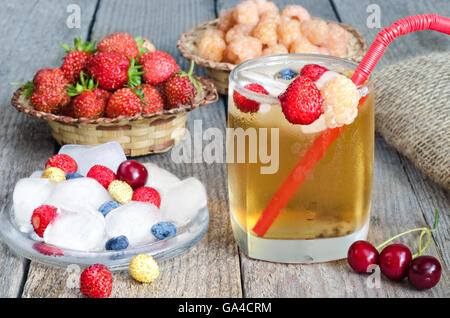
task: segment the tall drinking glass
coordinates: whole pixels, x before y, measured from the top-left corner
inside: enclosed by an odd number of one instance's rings
[[[310,125],[295,125],[288,122],[276,97],[290,83],[278,77],[279,70],[289,68],[299,72],[305,64],[318,64],[349,77],[357,65],[344,59],[315,55],[297,55],[287,54],[254,59],[243,63],[234,69],[230,75],[227,144],[228,180],[231,220],[234,236],[239,246],[249,257],[276,262],[309,263],[328,261],[345,258],[348,248],[354,241],[366,238],[368,232],[374,156],[374,103],[373,90],[370,80],[359,88],[360,96],[358,115],[352,123],[344,127],[329,147],[320,145],[320,136],[329,132],[323,116]],[[254,231],[256,225],[263,217],[263,213],[283,183],[292,173],[301,158],[315,157],[315,153],[324,152],[322,157],[311,168],[306,178],[295,191],[286,206],[281,209],[263,235]],[[251,100],[257,101],[260,105],[257,112],[246,112],[236,107],[233,96],[235,91]],[[266,86],[272,98],[251,92],[243,87],[256,81],[265,86],[265,79],[270,79]]]

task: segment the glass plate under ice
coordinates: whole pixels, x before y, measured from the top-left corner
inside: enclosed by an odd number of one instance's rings
[[[132,247],[122,251],[84,252],[60,248],[37,241],[33,239],[32,233],[24,233],[19,231],[12,218],[13,213],[11,202],[6,207],[0,214],[0,240],[8,245],[15,253],[34,261],[49,265],[61,267],[66,267],[71,264],[76,264],[82,266],[88,266],[94,264],[102,264],[108,267],[112,271],[127,269],[131,258],[138,254],[147,254],[153,256],[158,262],[172,258],[186,251],[197,243],[203,236],[206,232],[209,222],[209,213],[207,207],[201,209],[191,221],[182,227],[177,228],[177,233],[174,237],[164,240],[141,245],[137,247]]]

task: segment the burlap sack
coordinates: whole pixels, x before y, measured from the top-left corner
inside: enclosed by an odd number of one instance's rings
[[[450,187],[450,165],[449,161],[450,151],[450,52],[427,55],[407,60],[384,68],[374,73],[376,125],[377,131],[383,136],[385,140],[413,162],[434,181],[449,191]]]

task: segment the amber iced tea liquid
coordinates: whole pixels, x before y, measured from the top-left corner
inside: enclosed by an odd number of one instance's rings
[[[229,128],[253,129],[259,141],[261,128],[267,128],[268,151],[278,148],[279,157],[278,172],[271,174],[261,174],[261,168],[268,165],[259,159],[253,163],[248,162],[250,157],[250,139],[247,137],[244,149],[239,149],[237,142],[229,137],[227,142],[228,150],[236,154],[240,151],[245,151],[246,162],[241,163],[235,162],[228,164],[228,178],[231,219],[234,235],[241,249],[250,257],[283,262],[317,262],[343,258],[350,244],[357,239],[364,239],[367,233],[370,208],[372,181],[374,148],[374,105],[373,92],[369,89],[368,94],[360,100],[358,115],[352,124],[348,125],[331,145],[263,237],[258,237],[252,230],[270,200],[302,156],[326,127],[322,127],[318,121],[308,126],[293,125],[287,121],[279,104],[263,105],[265,110],[254,113],[242,113],[234,104],[232,94],[234,85],[245,85],[245,77],[243,83],[239,82],[239,69],[273,74],[286,67],[299,71],[303,65],[313,63],[323,65],[331,70],[342,71],[354,70],[355,64],[346,61],[327,57],[287,55],[253,60],[239,66],[230,79],[230,87],[228,123]],[[272,145],[273,128],[278,129],[278,145]]]

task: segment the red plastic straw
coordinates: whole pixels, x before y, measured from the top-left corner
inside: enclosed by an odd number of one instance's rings
[[[345,127],[338,127],[340,128],[328,129],[318,136],[309,149],[299,161],[270,201],[252,230],[259,236],[263,237],[267,232],[282,210],[283,210],[309,174],[314,168],[317,163],[324,155],[326,151],[340,134]],[[398,21],[389,27],[380,32],[352,76],[352,80],[357,86],[361,86],[367,79],[384,53],[386,48],[395,38],[409,33],[428,29],[433,30],[447,34],[450,34],[450,19],[442,16],[431,14],[412,16]]]

